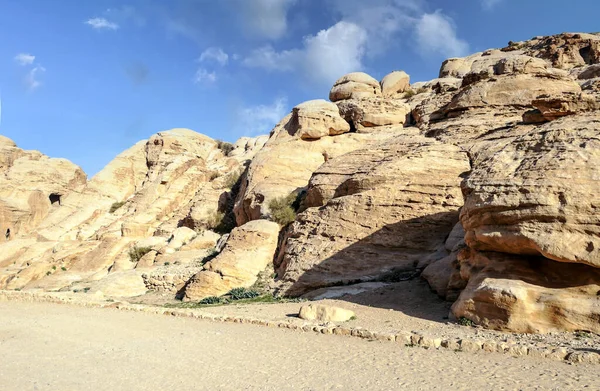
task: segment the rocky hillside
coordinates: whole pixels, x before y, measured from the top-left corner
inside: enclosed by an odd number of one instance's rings
[[[345,75],[332,86],[329,99],[301,103],[265,137],[239,140],[232,148],[186,129],[162,132],[124,152],[90,181],[71,163],[20,150],[8,139],[0,138],[0,213],[2,230],[11,229],[12,237],[0,246],[0,288],[80,291],[115,296],[137,296],[155,290],[193,301],[258,284],[280,295],[309,297],[336,287],[392,282],[422,276],[437,294],[453,303],[452,314],[491,328],[521,332],[545,332],[557,330],[600,330],[600,34],[563,34],[520,42],[509,42],[509,46],[443,62],[438,79],[411,84],[408,74],[396,70],[379,82],[363,72]]]

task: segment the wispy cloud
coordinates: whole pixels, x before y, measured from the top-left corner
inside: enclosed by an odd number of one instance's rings
[[[255,136],[261,134],[267,134],[289,111],[287,97],[278,97],[270,104],[245,107],[240,108],[236,113],[237,124],[236,126],[240,131],[240,133],[249,136]]]
[[[203,68],[199,68],[201,69],[198,69],[193,79],[193,83],[196,84],[211,84],[216,82],[217,80],[217,76],[215,72],[210,72]]]
[[[212,47],[205,50],[200,56],[199,61],[202,62],[213,61],[217,63],[222,66],[227,64],[229,58],[228,54],[224,52],[221,48],[216,47]]]
[[[115,30],[119,29],[119,25],[104,18],[98,17],[96,18],[92,18],[86,21],[85,24],[86,24],[97,30]]]
[[[25,82],[29,90],[33,91],[34,90],[41,86],[42,84],[38,79],[39,75],[46,72],[46,70],[44,67],[37,65],[39,66],[37,66],[30,70],[25,79]]]
[[[482,7],[486,10],[490,10],[503,1],[504,0],[481,0]]]
[[[438,54],[448,57],[456,57],[465,55],[468,51],[469,47],[468,43],[457,36],[456,27],[453,20],[439,11],[423,14],[417,23],[416,28],[417,46],[419,51],[424,55]]]
[[[102,14],[107,18],[113,21],[117,21],[115,23],[119,25],[124,24],[130,24],[131,22],[139,27],[143,27],[146,25],[147,21],[144,15],[135,8],[129,5],[125,5],[120,7],[112,8],[108,9]]]
[[[297,0],[237,0],[236,3],[241,12],[246,29],[253,35],[263,38],[274,40],[282,38],[288,30],[288,19],[287,14],[289,9]]]
[[[34,62],[36,57],[33,55],[25,53],[20,53],[14,57],[14,59],[19,65],[23,66],[30,65]]]
[[[365,53],[365,47],[367,40],[367,33],[365,29],[353,23],[341,21],[325,30],[319,31],[316,35],[305,37],[303,43],[303,48],[290,50],[276,51],[270,46],[266,46],[256,49],[241,62],[248,67],[254,67],[274,71],[299,71],[312,81],[319,84],[330,84],[345,73],[362,70],[363,66],[362,59]]]

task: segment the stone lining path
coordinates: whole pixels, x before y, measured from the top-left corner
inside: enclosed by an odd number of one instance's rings
[[[409,348],[392,343],[260,327],[246,324],[233,324],[199,321],[195,319],[158,316],[147,313],[19,301],[0,302],[0,388],[4,390],[68,390],[121,391],[182,389],[203,390],[389,390],[397,389],[426,390],[571,390],[596,389],[600,387],[596,367],[587,364],[569,365],[565,363],[528,357],[518,359],[495,353],[485,354],[481,352],[470,354],[448,350]]]

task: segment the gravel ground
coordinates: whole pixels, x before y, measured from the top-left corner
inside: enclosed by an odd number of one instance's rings
[[[318,302],[353,310],[356,314],[358,319],[345,323],[349,327],[362,327],[374,332],[395,333],[402,331],[416,332],[441,338],[466,338],[513,342],[519,345],[531,345],[543,347],[562,347],[600,353],[600,335],[585,332],[575,333],[554,333],[541,335],[533,334],[519,334],[499,332],[478,327],[466,327],[449,320],[449,315],[451,304],[438,298],[429,288],[426,282],[418,279],[393,284],[362,294],[344,297],[337,300],[322,300]],[[232,305],[201,308],[203,312],[217,315],[240,316],[248,316],[268,320],[290,320],[300,325],[305,322],[295,317],[304,303],[284,303],[282,304],[266,304]],[[130,301],[153,305],[160,305],[166,302],[177,303],[167,296],[149,295],[147,297],[131,299]]]
[[[0,390],[155,390],[178,389],[209,390],[373,390],[409,389],[414,390],[594,390],[600,388],[596,366],[576,365],[527,357],[515,358],[498,354],[461,353],[444,350],[434,351],[354,338],[296,332],[244,324],[215,323],[193,319],[158,316],[153,314],[52,304],[50,303],[0,302]]]

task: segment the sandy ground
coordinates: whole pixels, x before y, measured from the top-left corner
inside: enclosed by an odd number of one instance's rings
[[[206,390],[465,390],[600,390],[596,367],[528,358],[515,358],[497,354],[472,354],[404,347],[393,343],[370,342],[362,339],[294,332],[251,325],[218,323],[186,318],[165,317],[149,314],[41,303],[0,302],[0,389],[8,391],[27,390]]]
[[[318,302],[353,310],[358,318],[343,325],[350,327],[361,327],[374,332],[395,333],[402,331],[413,331],[441,338],[465,338],[504,341],[509,340],[522,345],[539,345],[555,347],[566,347],[586,351],[600,352],[600,335],[586,334],[587,338],[580,338],[574,333],[555,333],[543,335],[504,333],[477,327],[464,327],[449,319],[451,303],[442,300],[432,293],[427,283],[419,278],[394,284],[358,295],[346,296],[336,300],[326,299]],[[240,305],[233,304],[225,306],[203,307],[201,312],[218,315],[254,317],[269,320],[288,320],[301,325],[305,322],[295,317],[304,303],[286,303],[282,304]],[[162,301],[159,297],[149,295],[145,298],[141,297],[129,299],[132,303],[136,302],[157,305]],[[172,304],[174,300],[167,299]]]

